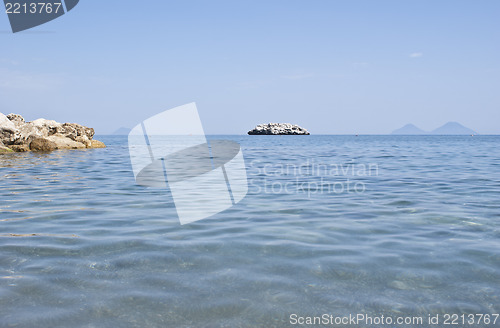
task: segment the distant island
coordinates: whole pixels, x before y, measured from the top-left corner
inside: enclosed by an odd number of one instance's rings
[[[270,123],[266,124],[259,124],[253,129],[248,132],[248,135],[310,135],[310,133],[305,129],[299,126],[288,123]]]
[[[128,135],[130,133],[131,129],[124,127],[120,127],[120,128],[113,132],[112,135]]]
[[[401,128],[398,129],[393,131],[391,134],[396,135],[420,135],[431,134],[419,128],[412,124],[407,124]]]
[[[432,131],[428,132],[423,130],[412,124],[408,124],[399,129],[395,130],[390,134],[395,135],[476,135],[477,133],[473,130],[462,125],[462,124],[455,122],[448,122],[442,126]]]

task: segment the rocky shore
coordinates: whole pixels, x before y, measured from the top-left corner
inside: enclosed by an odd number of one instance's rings
[[[258,125],[252,130],[247,133],[250,135],[309,135],[310,133],[305,129],[297,125],[293,125],[288,123],[270,123],[266,124],[262,124]]]
[[[74,123],[59,123],[53,120],[39,119],[26,123],[22,115],[14,114],[5,115],[0,112],[0,153],[13,152],[38,151],[48,151],[64,149],[106,148],[105,144],[93,139],[94,133],[94,129],[90,128]]]

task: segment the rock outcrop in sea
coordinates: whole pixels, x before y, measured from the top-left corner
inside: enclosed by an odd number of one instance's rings
[[[248,132],[249,135],[309,135],[310,133],[305,129],[297,125],[293,125],[289,123],[270,123],[266,124],[261,124],[257,125],[254,129]]]
[[[90,128],[74,123],[59,123],[53,120],[39,119],[26,123],[22,115],[14,114],[5,115],[0,112],[0,153],[10,152],[39,151],[49,151],[63,149],[105,148],[104,143],[93,139],[94,133],[94,129]]]

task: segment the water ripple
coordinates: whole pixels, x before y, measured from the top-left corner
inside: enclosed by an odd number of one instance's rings
[[[184,226],[180,226],[169,190],[149,189],[135,185],[128,157],[125,137],[102,137],[109,147],[105,149],[54,152],[45,154],[21,153],[0,156],[0,315],[4,326],[40,327],[287,327],[290,313],[305,315],[364,313],[374,315],[421,315],[449,313],[498,313],[500,301],[500,204],[500,163],[496,155],[499,137],[378,137],[322,136],[301,137],[223,136],[242,143],[251,184],[248,196],[234,207],[213,217]],[[286,172],[269,174],[262,171],[264,167],[285,165],[377,165],[379,173],[372,176],[349,176],[353,181],[365,183],[364,192],[325,193],[325,187],[346,177]],[[291,192],[263,192],[264,188],[276,183],[300,185],[296,179],[312,184]]]

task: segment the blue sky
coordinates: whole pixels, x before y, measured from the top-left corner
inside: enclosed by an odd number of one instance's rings
[[[78,122],[95,128],[98,134],[110,133],[122,126],[129,127],[161,111],[193,101],[197,104],[207,134],[244,134],[258,123],[285,122],[299,124],[315,134],[389,133],[407,123],[413,123],[425,130],[431,130],[449,121],[457,121],[483,134],[500,134],[500,1],[377,1],[304,0],[260,1],[149,1],[81,0],[77,7],[58,19],[28,31],[12,34],[6,14],[0,14],[0,113],[21,113],[29,120],[41,117],[67,122]]]

